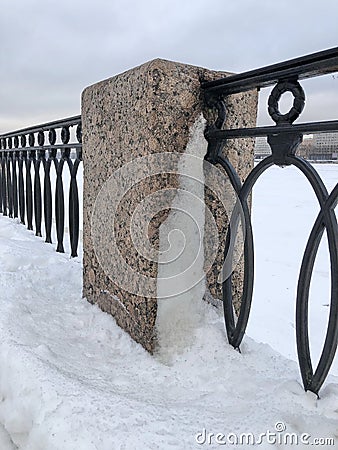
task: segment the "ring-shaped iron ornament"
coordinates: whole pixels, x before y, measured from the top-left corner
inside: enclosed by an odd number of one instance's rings
[[[14,148],[18,148],[19,146],[19,140],[18,136],[15,136],[14,139]]]
[[[298,118],[302,111],[304,107],[305,103],[305,94],[301,86],[298,81],[285,81],[281,82],[278,82],[276,86],[273,89],[269,97],[268,102],[268,112],[270,116],[277,125],[284,124],[291,124]],[[294,97],[293,105],[289,111],[289,112],[285,114],[281,114],[278,103],[282,95],[287,92],[291,92]]]
[[[76,137],[78,142],[81,143],[82,143],[82,127],[81,123],[79,124],[78,125],[76,129]]]
[[[48,138],[50,145],[54,145],[56,142],[56,133],[55,129],[50,129],[48,134]]]
[[[34,145],[35,140],[35,136],[34,133],[30,133],[28,136],[28,142],[30,147],[33,147]]]
[[[61,130],[61,140],[63,144],[65,144],[69,143],[70,138],[70,134],[69,127],[63,127]]]
[[[12,139],[10,136],[8,139],[8,148],[11,149],[12,149]]]
[[[37,135],[37,139],[38,143],[39,146],[43,146],[44,144],[45,138],[44,133],[43,131],[39,131]]]
[[[21,135],[20,139],[21,147],[25,148],[24,147],[26,146],[27,142],[27,140],[26,135]]]

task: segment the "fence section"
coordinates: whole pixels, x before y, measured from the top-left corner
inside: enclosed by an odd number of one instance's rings
[[[249,317],[254,284],[254,246],[248,199],[258,178],[272,165],[294,165],[304,174],[314,191],[321,209],[310,233],[300,269],[296,303],[296,332],[299,363],[305,389],[317,394],[328,373],[336,351],[338,336],[338,228],[335,210],[338,200],[338,183],[330,194],[318,174],[309,162],[297,156],[297,150],[303,138],[303,133],[324,133],[338,131],[338,120],[332,121],[294,124],[304,108],[305,95],[299,80],[338,71],[338,47],[333,49],[237,75],[216,79],[216,74],[201,84],[204,100],[203,106],[199,93],[199,80],[206,75],[206,70],[181,65],[179,69],[172,63],[158,60],[87,89],[83,98],[83,119],[88,137],[85,148],[88,167],[86,200],[87,218],[91,216],[98,193],[97,176],[102,185],[110,176],[113,169],[130,161],[131,155],[154,153],[161,142],[163,149],[170,148],[183,153],[188,142],[190,128],[201,111],[215,109],[217,118],[214,124],[206,127],[205,136],[208,142],[207,161],[223,167],[238,197],[238,202],[234,209],[225,243],[225,255],[231,266],[236,229],[241,221],[245,231],[244,256],[244,277],[241,303],[238,320],[234,318],[232,292],[236,282],[231,275],[222,283],[225,320],[229,342],[236,348],[240,346]],[[79,238],[79,202],[77,173],[82,160],[81,115],[0,135],[0,212],[11,217],[17,217],[40,237],[45,232],[46,242],[52,242],[54,220],[58,252],[64,252],[65,214],[65,199],[64,176],[69,174],[69,227],[71,256],[76,256]],[[128,286],[117,287],[116,277],[110,276],[113,270],[121,271],[120,265],[115,267],[107,246],[109,273],[104,273],[88,237],[84,267],[84,292],[89,300],[115,316],[119,324],[149,351],[153,351],[155,340],[154,328],[157,311],[156,292],[151,296],[148,291],[142,300]],[[326,229],[331,269],[331,295],[329,321],[321,357],[315,371],[312,366],[309,342],[308,321],[309,294],[313,270],[320,242]],[[228,96],[274,85],[268,101],[268,113],[276,125],[263,127],[224,129],[227,116],[232,114]],[[223,150],[226,140],[247,137],[266,137],[273,153],[260,161],[243,182]],[[291,92],[294,98],[293,105],[285,115],[279,111],[279,101],[285,92]],[[131,105],[138,106],[134,127],[130,126],[129,116]],[[236,99],[239,116],[244,117],[245,105],[243,97]],[[106,159],[96,162],[97,142],[106,153]],[[138,111],[156,111],[156,116],[149,116],[151,127]],[[121,234],[123,245],[129,256],[133,254],[128,247],[132,241]],[[156,280],[157,268],[155,264],[150,267],[148,275]],[[146,80],[146,84],[134,85],[130,80]],[[112,133],[112,116],[119,118]],[[249,104],[247,113],[254,110]],[[102,120],[104,112],[108,120]],[[103,223],[107,218],[99,216]]]
[[[26,224],[29,230],[35,229],[36,236],[42,236],[42,229],[44,225],[45,239],[47,243],[52,243],[52,226],[54,221],[56,229],[57,251],[64,252],[65,211],[65,190],[64,185],[65,165],[68,169],[70,178],[69,189],[68,217],[70,240],[71,256],[76,257],[79,238],[79,201],[77,177],[78,169],[82,159],[82,144],[81,115],[65,119],[4,134],[0,136],[0,159],[1,163],[0,178],[0,211],[3,215],[15,218],[20,218],[21,223]]]
[[[325,379],[332,363],[336,351],[338,335],[338,229],[336,216],[334,210],[338,201],[338,183],[330,195],[319,175],[310,163],[296,155],[297,149],[303,138],[303,133],[323,133],[338,131],[338,121],[331,121],[293,124],[302,112],[305,102],[305,94],[298,80],[338,71],[338,47],[325,51],[244,73],[209,82],[203,82],[202,87],[206,105],[215,109],[217,113],[217,119],[214,125],[207,127],[205,134],[208,144],[208,152],[206,159],[214,164],[220,164],[226,171],[239,200],[231,221],[233,227],[227,232],[226,253],[234,254],[234,230],[243,216],[242,225],[245,229],[244,262],[245,271],[241,305],[239,316],[236,323],[233,311],[232,286],[231,275],[223,283],[223,300],[225,321],[229,341],[235,348],[239,348],[248,322],[253,292],[254,276],[254,245],[250,218],[247,201],[254,185],[263,172],[274,164],[279,166],[294,165],[305,175],[314,191],[319,203],[320,211],[308,240],[300,270],[296,304],[296,332],[299,363],[305,389],[317,393]],[[319,246],[325,229],[327,234],[331,269],[331,293],[330,312],[325,341],[317,368],[313,371],[309,344],[308,321],[309,292],[314,265]],[[265,87],[274,85],[268,100],[268,112],[276,126],[233,129],[223,129],[227,111],[224,99],[231,94],[242,92],[252,89]],[[221,152],[227,139],[247,138],[245,137],[267,137],[272,154],[261,161],[251,172],[243,184],[231,163]],[[279,111],[279,101],[285,92],[291,92],[294,98],[292,107],[285,115]]]

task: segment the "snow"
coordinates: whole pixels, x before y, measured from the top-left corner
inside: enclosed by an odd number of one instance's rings
[[[256,274],[255,292],[248,330],[251,337],[267,342],[285,356],[296,360],[295,331],[295,303],[298,275],[305,247],[312,227],[319,210],[316,198],[305,176],[293,167],[280,168],[275,166],[269,169],[258,181],[254,191],[253,221],[256,257]],[[329,262],[325,234],[316,261],[310,297],[310,345],[313,355],[313,361],[317,363],[324,340],[329,310],[330,295]],[[322,176],[330,192],[338,181],[338,164],[317,164],[316,168]],[[331,372],[338,376],[338,357],[331,368]]]
[[[257,253],[257,271],[255,295],[248,333],[239,353],[227,344],[222,317],[213,306],[200,302],[195,305],[198,318],[190,329],[191,339],[186,348],[172,347],[169,354],[150,355],[117,326],[112,318],[81,298],[82,257],[69,260],[68,254],[56,254],[53,245],[47,245],[15,220],[0,216],[0,276],[2,289],[0,297],[0,449],[51,450],[180,449],[219,448],[220,433],[229,438],[231,433],[252,433],[255,437],[268,431],[275,433],[275,444],[264,437],[260,448],[287,448],[282,438],[286,433],[294,433],[300,438],[307,432],[311,443],[316,438],[330,438],[338,440],[338,378],[336,357],[335,366],[320,392],[320,399],[302,389],[298,365],[294,359],[294,293],[300,257],[315,215],[313,209],[314,199],[293,169],[270,168],[255,188],[253,215]],[[321,286],[326,282],[328,269],[323,245],[323,256],[317,264],[312,303],[313,307],[311,339],[315,341],[313,351],[317,353],[322,337],[322,325],[329,300]],[[331,187],[338,178],[338,165],[320,165],[316,167]],[[229,439],[226,448],[251,448],[252,445],[231,445]],[[305,443],[300,443],[297,448],[309,448]],[[320,448],[335,448],[328,443]],[[278,198],[278,208],[273,209]]]

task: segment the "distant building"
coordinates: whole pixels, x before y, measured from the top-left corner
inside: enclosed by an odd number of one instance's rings
[[[255,151],[254,149],[256,159],[262,159],[271,154],[271,149],[268,143],[267,142],[267,138],[265,137],[258,137],[256,138],[255,147]]]
[[[304,136],[302,142],[299,146],[297,150],[296,155],[301,157],[305,159],[309,159],[311,154],[313,153],[314,147],[314,141],[313,137]]]
[[[320,134],[316,134],[312,136],[304,136],[303,141],[298,148],[296,154],[303,158],[311,160],[338,160],[338,133],[322,133]],[[257,137],[255,147],[255,159],[262,159],[271,154],[271,150],[266,137]]]
[[[338,160],[338,133],[322,133],[314,135],[313,140],[314,138],[314,144],[312,152],[309,155],[309,159],[316,160]]]

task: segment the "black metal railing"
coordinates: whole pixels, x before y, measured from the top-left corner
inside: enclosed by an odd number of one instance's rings
[[[76,257],[79,238],[79,201],[77,177],[78,170],[82,157],[82,145],[81,115],[0,135],[0,211],[3,215],[15,218],[20,218],[21,223],[26,224],[29,230],[35,230],[37,236],[42,236],[43,221],[46,242],[52,243],[53,220],[55,220],[55,225],[57,245],[56,251],[64,253],[65,210],[64,185],[63,181],[64,171],[64,165],[68,166],[70,179],[69,190],[68,214],[71,256]],[[53,202],[55,212],[53,216]]]
[[[303,133],[323,133],[338,130],[338,120],[332,121],[292,124],[302,113],[305,101],[305,94],[298,80],[338,71],[338,47],[332,49],[237,75],[232,75],[215,81],[205,82],[201,85],[206,105],[217,110],[217,119],[214,125],[207,127],[205,134],[208,144],[207,160],[214,164],[219,164],[224,168],[239,199],[230,222],[237,225],[243,215],[242,225],[245,229],[244,258],[244,275],[241,305],[237,322],[234,319],[231,275],[223,283],[223,303],[226,328],[229,342],[235,348],[239,348],[247,326],[253,293],[254,275],[254,245],[248,204],[247,200],[256,181],[265,170],[274,164],[280,166],[293,165],[303,172],[312,187],[319,202],[320,210],[307,242],[300,270],[296,302],[296,334],[298,358],[305,390],[309,390],[317,394],[329,371],[336,351],[338,335],[338,229],[336,216],[334,210],[338,201],[338,183],[329,194],[319,175],[310,163],[296,155],[297,148],[302,141]],[[308,321],[309,292],[315,260],[324,231],[326,230],[330,259],[331,281],[331,296],[329,317],[325,341],[317,367],[313,370],[309,344]],[[232,94],[269,86],[274,85],[268,101],[268,112],[276,125],[252,128],[223,129],[226,115],[225,97]],[[243,184],[227,157],[221,153],[227,140],[231,139],[266,136],[273,153],[261,161],[250,173]],[[294,98],[293,105],[288,113],[282,115],[279,109],[279,101],[284,92],[291,92]],[[228,230],[224,255],[233,255],[233,242],[234,226]]]

